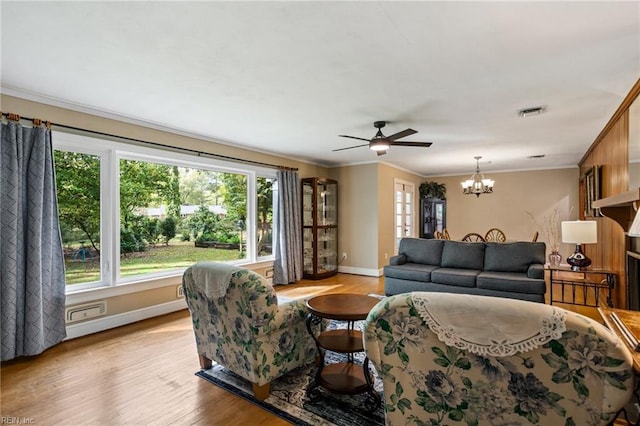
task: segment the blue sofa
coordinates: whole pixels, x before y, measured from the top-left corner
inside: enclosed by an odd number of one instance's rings
[[[545,252],[546,248],[543,242],[522,242],[504,243],[482,242],[466,242],[447,240],[404,238],[400,242],[398,255],[391,257],[390,264],[384,267],[385,292],[387,296],[414,291],[428,291],[472,294],[511,298],[544,303],[546,290],[544,275]]]

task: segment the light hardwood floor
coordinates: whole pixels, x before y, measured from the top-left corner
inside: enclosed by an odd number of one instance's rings
[[[32,423],[38,425],[282,425],[289,424],[258,407],[215,386],[193,375],[199,368],[189,313],[184,310],[174,313],[64,342],[38,356],[3,363],[0,369],[0,416],[19,418],[22,424]],[[278,293],[290,297],[303,297],[326,293],[384,293],[383,278],[339,274],[334,277],[319,281],[305,281],[289,286],[276,286]],[[597,319],[598,315],[594,308],[583,308],[561,305]]]
[[[231,394],[195,376],[199,366],[191,323],[188,310],[178,312],[61,343],[38,356],[3,363],[0,372],[0,417],[18,417],[24,425],[30,421],[37,425],[284,425],[289,424],[255,405]],[[319,281],[305,281],[289,286],[276,286],[277,293],[290,297],[300,297],[325,293],[383,293],[383,279],[343,274],[334,277]]]

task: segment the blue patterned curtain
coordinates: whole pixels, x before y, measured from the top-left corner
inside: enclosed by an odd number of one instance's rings
[[[26,128],[13,120],[7,124],[1,123],[0,194],[0,261],[1,357],[3,361],[26,355],[35,355],[60,342],[66,337],[65,322],[65,283],[64,262],[58,216],[52,146],[50,129],[40,127]]]
[[[274,211],[274,219],[277,235],[275,235],[274,253],[275,254],[273,284],[288,284],[301,280],[303,271],[302,254],[302,239],[300,201],[300,190],[299,177],[297,171],[286,171],[280,170],[277,172],[278,192],[276,207]]]

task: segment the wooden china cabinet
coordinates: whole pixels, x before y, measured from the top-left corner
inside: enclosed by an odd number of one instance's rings
[[[321,279],[336,275],[338,267],[338,248],[337,244],[338,232],[338,216],[337,212],[338,188],[338,181],[330,179],[313,177],[313,178],[302,178],[302,216],[303,256],[303,277],[310,279]]]

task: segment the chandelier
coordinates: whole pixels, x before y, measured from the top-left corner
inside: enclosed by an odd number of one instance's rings
[[[494,180],[490,179],[485,179],[484,175],[480,174],[479,165],[479,160],[483,157],[479,156],[475,156],[476,162],[477,162],[476,173],[473,174],[470,179],[465,181],[461,183],[463,189],[463,193],[469,195],[474,194],[478,197],[484,193],[492,193],[493,191]]]

